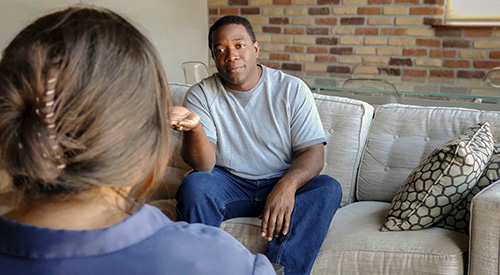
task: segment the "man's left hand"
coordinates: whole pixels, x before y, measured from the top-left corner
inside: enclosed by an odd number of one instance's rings
[[[278,237],[281,232],[285,236],[288,232],[290,224],[291,215],[294,208],[295,198],[295,189],[289,185],[278,183],[270,193],[267,198],[265,207],[260,217],[262,219],[261,230],[261,237],[267,237],[267,241],[271,241],[273,237]]]

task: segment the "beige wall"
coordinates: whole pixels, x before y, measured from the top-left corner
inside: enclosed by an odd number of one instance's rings
[[[111,9],[123,15],[130,20],[150,38],[157,48],[162,58],[169,82],[183,82],[183,77],[181,69],[181,63],[190,60],[197,60],[208,63],[207,35],[208,31],[208,19],[207,0],[148,0],[134,1],[112,0],[45,0],[41,1],[29,0],[0,0],[0,46],[2,50],[19,31],[37,17],[55,9],[78,3],[93,4]]]

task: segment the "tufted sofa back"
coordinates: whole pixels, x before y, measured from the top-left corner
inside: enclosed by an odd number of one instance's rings
[[[358,181],[357,199],[371,201],[385,201],[390,202],[400,187],[414,168],[433,150],[460,133],[466,128],[470,127],[480,122],[489,122],[495,140],[500,140],[500,112],[468,109],[453,107],[430,107],[396,104],[386,104],[377,108],[370,130],[366,147],[361,163]]]
[[[371,105],[362,101],[334,96],[314,94],[316,103],[323,125],[327,140],[327,144],[325,148],[325,160],[324,167],[321,173],[329,175],[336,179],[341,184],[343,193],[341,206],[349,204],[355,199],[355,193],[357,173],[366,142],[368,132],[373,117],[374,109]]]

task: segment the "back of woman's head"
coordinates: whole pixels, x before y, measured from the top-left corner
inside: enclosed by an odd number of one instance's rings
[[[154,185],[163,178],[170,153],[168,141],[170,140],[169,115],[170,102],[165,75],[153,46],[139,31],[124,19],[111,11],[76,7],[56,12],[40,18],[20,32],[4,51],[0,66],[0,146],[2,167],[11,175],[14,185],[26,198],[47,197],[56,194],[79,193],[97,186],[121,187],[136,185],[142,194],[147,185]]]

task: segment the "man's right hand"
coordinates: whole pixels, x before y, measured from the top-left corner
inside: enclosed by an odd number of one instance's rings
[[[173,129],[179,131],[190,131],[201,125],[200,117],[196,114],[190,111],[186,108],[181,106],[174,106],[172,110],[171,120],[170,124]]]
[[[200,116],[190,111],[186,108],[181,106],[174,106],[172,110],[170,126],[175,130],[184,132],[183,137],[183,142],[181,152],[184,161],[191,166],[194,170],[201,171],[211,171],[216,163],[215,150],[215,145],[207,139],[206,135],[202,126]]]

